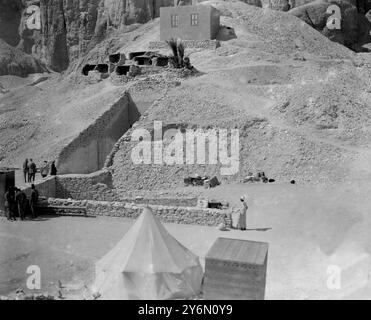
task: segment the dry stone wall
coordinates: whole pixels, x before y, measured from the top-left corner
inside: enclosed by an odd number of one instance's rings
[[[110,173],[104,171],[100,171],[95,173],[87,175],[68,175],[58,176],[56,179],[56,189],[55,198],[68,199],[82,200],[86,199],[91,200],[114,201],[117,200],[117,195],[115,191],[112,187],[112,179]]]
[[[47,198],[51,197],[55,197],[56,195],[56,177],[52,176],[42,180],[43,181],[38,181],[34,183],[37,190],[38,190],[40,198],[41,197]],[[23,189],[23,190],[28,197],[29,197],[31,193],[31,187],[27,187]]]
[[[221,210],[205,209],[194,207],[169,206],[149,205],[155,215],[164,223],[171,223],[196,225],[211,226],[217,226],[224,222],[226,212]],[[50,206],[61,207],[66,207],[66,212],[68,212],[68,207],[70,206],[75,208],[77,207],[86,208],[86,216],[104,216],[126,218],[135,219],[142,213],[142,206],[133,203],[115,202],[96,201],[86,200],[56,199],[50,198],[41,204],[46,207]]]
[[[41,181],[35,182],[35,186],[38,191],[41,198],[47,198],[68,199],[72,201],[82,201],[87,200],[113,202],[122,202],[140,205],[176,206],[187,207],[202,207],[206,208],[208,206],[201,206],[198,197],[176,197],[172,198],[168,196],[138,196],[134,197],[114,188],[112,184],[112,178],[110,172],[106,171],[100,171],[95,173],[87,175],[64,175],[53,177],[49,177]],[[23,189],[29,197],[31,190],[30,186]]]
[[[58,72],[66,70],[70,63],[81,57],[104,38],[108,30],[114,28],[118,29],[126,25],[137,23],[145,23],[159,16],[160,7],[173,5],[174,0],[44,0],[0,0],[0,37],[13,46],[18,45],[20,49],[40,59],[53,70]],[[29,30],[25,22],[28,16],[26,13],[27,7],[31,4],[37,5],[40,9],[41,29]]]
[[[205,49],[214,50],[220,47],[220,42],[217,40],[182,40],[182,42],[185,48],[192,49]],[[162,41],[154,41],[149,43],[149,50],[153,50],[168,49],[168,46],[166,42]]]
[[[164,197],[152,197],[140,196],[136,197],[128,196],[125,193],[115,189],[112,184],[112,177],[109,171],[101,171],[88,175],[71,175],[57,176],[55,184],[55,194],[49,197],[64,199],[83,200],[110,201],[127,202],[138,204],[145,204],[160,205],[175,206],[196,207],[198,203],[198,199],[195,197],[180,197],[176,198]]]
[[[49,208],[49,213],[56,213],[62,215],[74,215],[99,216],[117,217],[135,219],[139,216],[142,211],[143,205],[149,205],[154,213],[162,222],[184,224],[210,226],[217,226],[224,222],[231,223],[231,217],[227,211],[206,208],[206,205],[200,205],[199,199],[193,197],[185,198],[153,197],[136,197],[138,198],[127,197],[116,190],[111,188],[112,179],[109,172],[102,171],[97,173],[89,175],[68,175],[64,176],[50,177],[42,181],[35,183],[36,188],[39,192],[40,198],[39,206],[44,207],[43,212],[47,213]],[[30,197],[31,188],[24,188],[25,193]]]

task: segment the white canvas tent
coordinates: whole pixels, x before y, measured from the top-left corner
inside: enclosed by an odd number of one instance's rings
[[[96,280],[92,290],[100,294],[100,298],[104,300],[149,300],[182,299],[191,297],[200,293],[203,271],[198,257],[191,252],[170,235],[164,227],[153,215],[149,208],[145,208],[142,214],[137,221],[118,244],[96,264]]]

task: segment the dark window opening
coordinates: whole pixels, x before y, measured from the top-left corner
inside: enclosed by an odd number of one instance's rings
[[[121,55],[119,54],[113,54],[109,56],[109,60],[111,64],[112,63],[116,64],[120,62]]]
[[[179,16],[176,14],[172,15],[171,16],[171,27],[175,28],[179,26]]]
[[[152,59],[150,57],[144,56],[138,56],[140,57],[135,57],[134,60],[135,61],[137,65],[145,65],[149,66],[152,65]]]
[[[198,26],[199,24],[199,17],[198,13],[194,13],[192,14],[191,15],[191,26]]]
[[[109,66],[106,64],[98,64],[95,69],[96,70],[101,73],[108,73],[109,71]]]
[[[142,56],[146,54],[146,53],[145,51],[142,51],[138,52],[133,52],[129,53],[129,60],[131,60],[138,56]]]
[[[160,67],[164,67],[168,66],[169,58],[167,57],[157,57],[155,61],[156,61],[155,64],[155,65]]]
[[[125,75],[127,75],[130,70],[130,66],[120,66],[116,67],[116,74],[120,76]]]
[[[92,65],[88,64],[84,66],[82,70],[82,74],[86,76],[88,76],[90,71],[93,71],[96,67],[96,65]]]

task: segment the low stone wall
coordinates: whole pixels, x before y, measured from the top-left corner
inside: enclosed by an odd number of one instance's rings
[[[38,181],[34,183],[35,187],[39,193],[39,197],[46,197],[44,198],[56,197],[56,177],[52,176],[51,176],[47,178],[46,178],[41,181]],[[31,187],[27,187],[22,189],[28,197],[30,196],[31,192]]]
[[[220,210],[204,209],[193,207],[167,206],[149,205],[155,215],[164,223],[171,223],[208,226],[217,226],[224,222],[226,212]],[[85,207],[87,216],[102,216],[117,217],[135,219],[142,213],[142,206],[139,206],[133,203],[115,202],[93,201],[84,200],[78,201],[68,199],[56,199],[50,198],[40,204],[46,207],[50,206],[63,207]],[[229,218],[228,218],[226,223],[230,223]],[[68,212],[68,208],[64,211]]]
[[[193,207],[197,207],[198,205],[198,199],[193,197],[185,198],[171,198],[163,197],[165,198],[158,197],[154,198],[144,197],[131,198],[125,197],[119,197],[120,201],[122,202],[133,203],[138,205],[142,205],[144,204],[148,205],[169,206]]]
[[[56,181],[56,192],[54,198],[82,200],[86,199],[89,200],[112,201],[117,200],[117,195],[115,191],[112,186],[112,178],[110,173],[106,171],[100,171],[91,174],[83,175],[65,175],[57,176]]]
[[[39,197],[47,199],[56,197],[56,177],[48,177],[48,178],[41,180],[43,181],[38,181],[34,183],[35,187],[39,193]],[[27,187],[21,188],[28,198],[30,197],[31,191],[31,186]],[[4,211],[0,210],[0,217],[7,215]]]
[[[54,198],[80,200],[111,201],[128,202],[138,204],[146,204],[174,206],[197,207],[198,199],[194,197],[179,198],[159,197],[129,197],[119,190],[114,189],[110,172],[104,170],[88,175],[65,175],[56,177],[54,194],[50,193],[49,197]]]
[[[217,40],[182,40],[183,45],[184,44],[185,48],[194,49],[205,49],[214,50],[220,47],[220,42]],[[155,41],[149,43],[149,50],[153,50],[168,49],[168,45],[166,42],[162,41]]]

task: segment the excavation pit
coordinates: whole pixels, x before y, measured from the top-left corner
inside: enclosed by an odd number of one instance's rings
[[[115,64],[121,63],[119,62],[123,60],[125,61],[125,55],[123,54],[117,53],[119,54],[115,54],[109,55],[109,62]]]
[[[163,67],[167,67],[169,62],[169,58],[167,57],[157,57],[152,60],[154,66]]]
[[[117,66],[115,70],[115,73],[119,76],[128,75],[128,74],[130,70],[130,65],[125,65],[123,66]]]
[[[135,57],[142,56],[146,54],[146,51],[139,51],[137,52],[133,52],[129,53],[129,60],[133,60]]]
[[[146,56],[138,56],[134,58],[134,60],[137,65],[146,66],[151,66],[152,64],[152,59],[150,57]]]
[[[95,70],[101,73],[108,73],[109,71],[109,66],[106,64],[98,64],[95,68]]]
[[[98,66],[96,65],[92,65],[88,64],[84,66],[82,70],[82,74],[86,76],[88,76],[90,71],[96,70],[94,69]]]

